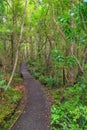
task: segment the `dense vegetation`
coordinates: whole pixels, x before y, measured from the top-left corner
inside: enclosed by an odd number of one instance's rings
[[[13,126],[12,125],[14,122],[18,117],[19,114],[20,116],[20,112],[15,111],[18,109],[18,104],[20,103],[20,99],[21,100],[23,95],[21,91],[18,90],[13,88],[14,87],[9,87],[6,91],[6,89],[8,86],[6,84],[5,75],[2,73],[0,73],[0,130],[4,130],[6,129],[11,130],[9,129]],[[18,77],[17,74],[15,78],[14,76],[14,80],[16,80],[16,78],[18,83],[18,79]],[[17,112],[17,114],[14,113]],[[14,114],[14,119],[13,117]]]
[[[5,93],[8,89],[11,84],[12,84],[12,80],[14,75],[19,72],[20,64],[22,61],[26,61],[32,74],[43,84],[46,86],[46,90],[48,90],[52,96],[54,100],[54,104],[52,105],[51,112],[52,112],[51,121],[53,130],[87,130],[87,0],[65,0],[67,1],[61,0],[20,0],[0,0],[0,72],[3,72],[6,78],[6,85],[2,85],[4,81],[0,77],[0,86],[1,90]]]

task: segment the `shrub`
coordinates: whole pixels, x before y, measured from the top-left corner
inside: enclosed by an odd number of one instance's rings
[[[51,76],[45,79],[46,81],[47,87],[52,88],[52,87],[56,87],[58,83],[56,78]]]
[[[70,103],[66,103],[68,104],[65,104],[61,106],[59,106],[59,107],[55,105],[51,107],[53,108],[51,110],[52,114],[51,119],[51,123],[53,127],[53,130],[86,130],[87,128],[87,107],[85,106],[79,105],[81,106],[76,105],[78,106],[72,108],[72,104],[71,106]]]
[[[86,130],[87,128],[87,107],[86,105],[87,101],[87,97],[86,88],[85,91],[83,91],[86,86],[84,85],[86,84],[82,84],[80,83],[78,84],[77,84],[73,87],[69,88],[65,91],[64,96],[63,94],[65,100],[64,102],[57,105],[53,105],[51,109],[51,114],[52,112],[51,118],[51,122],[53,130]]]

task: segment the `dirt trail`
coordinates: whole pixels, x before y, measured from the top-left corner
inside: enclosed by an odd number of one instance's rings
[[[26,65],[25,63],[22,63],[21,67],[21,71],[27,91],[27,99],[25,108],[22,114],[11,130],[51,130],[50,121],[50,107],[49,102],[45,93],[43,89],[42,88],[41,84],[33,78],[27,70]]]

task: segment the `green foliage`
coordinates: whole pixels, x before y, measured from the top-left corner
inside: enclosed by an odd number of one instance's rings
[[[65,57],[61,55],[59,51],[57,50],[52,50],[52,52],[51,53],[55,60],[63,65],[70,67],[71,66],[75,66],[76,64],[75,58],[72,56]]]
[[[85,20],[81,22],[82,25],[82,22],[86,23],[87,19],[87,14],[86,16],[87,10],[87,2],[81,2],[78,6],[79,8],[79,9],[80,14],[79,12],[80,16],[81,20],[82,18],[82,14],[83,16],[83,20]]]
[[[86,130],[87,128],[87,107],[85,106],[78,106],[80,107],[76,106],[75,108],[75,105],[73,110],[72,108],[72,104],[71,107],[69,103],[66,104],[68,105],[63,105],[59,107],[54,105],[51,110],[52,114],[51,118],[52,120],[51,124],[53,125],[53,130],[84,130],[82,129]],[[69,110],[68,108],[69,106]]]
[[[3,19],[3,15],[5,11],[5,5],[6,5],[5,1],[1,0],[0,1],[0,21],[2,17],[2,21]]]
[[[85,123],[86,117],[85,119],[84,112],[86,115],[86,107],[87,99],[85,95],[87,95],[86,89],[87,87],[86,77],[87,73],[87,66],[86,59],[83,59],[84,57],[85,51],[87,47],[86,43],[87,43],[87,0],[76,0],[72,1],[68,0],[54,0],[50,2],[50,0],[41,0],[43,1],[30,0],[26,8],[26,15],[24,23],[24,30],[21,42],[19,39],[20,31],[24,10],[24,2],[26,1],[20,0],[13,0],[15,1],[10,0],[6,1],[0,0],[0,54],[1,60],[5,68],[13,68],[12,61],[14,64],[15,52],[17,48],[17,43],[20,41],[19,63],[23,59],[22,54],[27,56],[31,59],[29,69],[33,75],[49,88],[53,88],[58,86],[60,83],[61,85],[64,77],[66,81],[66,85],[70,77],[66,75],[68,75],[71,67],[73,67],[74,80],[77,75],[79,67],[77,66],[75,58],[71,54],[71,46],[74,42],[75,46],[73,48],[73,54],[77,57],[78,63],[82,66],[84,60],[85,64],[83,68],[84,69],[84,73],[82,77],[80,77],[80,82],[78,83],[72,88],[67,89],[62,95],[55,93],[56,101],[57,103],[57,96],[59,101],[57,104],[59,106],[55,106],[51,109],[54,114],[52,118],[53,129],[68,130],[76,130],[85,129]],[[0,73],[0,88],[6,89],[6,81],[4,80],[4,76]],[[18,83],[22,81],[15,73],[13,81]],[[18,99],[18,95],[14,94],[12,98],[13,103],[16,103]],[[61,96],[64,95],[64,99],[65,100],[61,101]],[[13,93],[10,89],[8,93]],[[65,73],[63,75],[63,68]],[[52,71],[54,72],[52,75]],[[63,104],[60,103],[63,102]],[[73,23],[73,28],[72,26]]]
[[[16,83],[22,83],[23,79],[20,77],[19,73],[15,73],[13,78],[13,82]]]
[[[14,95],[13,97],[13,101],[14,103],[18,101],[19,98],[18,95]]]
[[[4,76],[1,72],[0,74],[0,88],[4,90],[6,90],[7,86],[6,83],[6,79],[5,81]]]
[[[87,62],[84,66],[84,69],[86,75],[87,73]]]
[[[49,78],[48,76],[45,80],[46,82],[46,86],[49,88],[52,88],[57,87],[58,83],[56,78],[51,76]]]
[[[40,74],[42,73],[36,72],[35,71],[34,76],[35,78],[39,80],[42,84],[46,85],[48,88],[52,88],[57,86],[58,84],[58,83],[57,79],[51,76],[45,76]]]
[[[1,100],[0,105],[0,129],[4,129],[2,130],[7,129],[8,129],[8,124],[9,126],[8,121],[10,120],[11,116],[13,116],[15,110],[17,106],[17,105],[21,99],[22,97],[22,92],[20,91],[16,91],[12,88],[10,88],[6,91],[5,92],[2,99],[0,96],[0,102]]]
[[[57,57],[57,56],[62,54],[63,53],[59,50],[54,49],[54,50],[51,51],[51,53],[54,58]]]
[[[57,64],[58,62],[58,66],[63,67],[65,63],[65,58],[60,50],[55,50],[57,49],[53,50],[52,49],[51,54],[55,61],[55,64]]]
[[[46,79],[48,77],[41,75],[40,74],[39,80],[41,83],[46,85],[47,84]]]
[[[52,112],[51,119],[51,125],[52,123],[53,130],[86,130],[87,128],[87,107],[86,105],[87,101],[86,103],[87,97],[87,93],[84,93],[83,90],[82,86],[83,86],[85,85],[77,84],[75,86],[66,90],[64,94],[64,99],[63,103],[62,103],[59,105],[53,105],[51,111]],[[84,100],[83,98],[84,96]]]
[[[35,72],[34,75],[37,80],[40,76],[42,74],[38,72],[37,72]]]
[[[56,77],[49,76],[51,75],[46,73],[46,68],[44,66],[40,67],[39,66],[38,64],[37,66],[37,62],[33,62],[33,68],[31,64],[29,67],[31,72],[34,76],[35,78],[39,80],[42,84],[46,85],[46,87],[51,88],[53,88],[57,86],[58,85],[58,81]]]
[[[75,58],[72,56],[70,56],[66,58],[66,64],[68,67],[73,66],[77,65],[76,64]]]
[[[59,62],[64,62],[64,58],[62,56],[59,55],[54,59]]]
[[[64,33],[70,44],[73,40],[74,39],[75,39],[75,43],[77,43],[78,45],[79,41],[83,43],[85,41],[81,40],[85,38],[84,37],[85,33],[83,32],[82,31],[82,30],[86,31],[87,15],[86,17],[87,11],[87,2],[81,1],[83,2],[80,2],[77,4],[73,6],[72,10],[70,10],[62,15],[58,18],[58,22],[61,26],[62,24],[62,30]],[[73,29],[71,26],[71,17],[74,18],[74,23],[73,23],[75,27]],[[81,34],[81,38],[80,36]]]

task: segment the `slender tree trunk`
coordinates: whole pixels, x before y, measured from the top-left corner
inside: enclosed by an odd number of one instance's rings
[[[49,43],[49,50],[47,59],[46,64],[46,68],[48,72],[50,71],[49,68],[51,64],[51,54],[52,46],[52,42],[51,37],[47,36]]]
[[[30,36],[30,55],[32,62],[34,58],[33,46],[32,37],[32,36]]]
[[[26,0],[25,3],[24,10],[24,14],[23,15],[21,27],[19,40],[18,43],[17,51],[16,54],[15,61],[12,73],[10,79],[8,83],[8,87],[11,83],[13,78],[16,68],[18,60],[19,51],[20,45],[22,38],[23,30],[24,26],[24,22],[26,14],[26,9],[28,0]]]
[[[72,65],[69,69],[69,81],[70,85],[73,85],[75,80],[74,77],[74,67]],[[75,25],[74,18],[72,15],[72,12],[73,0],[70,0],[70,6],[71,14],[70,12],[71,20],[71,29],[74,30],[75,29]],[[72,39],[72,44],[70,50],[70,55],[73,56],[74,55],[75,43],[75,38]]]
[[[82,64],[82,68],[84,68],[85,63],[87,63],[87,45],[84,51]]]
[[[13,62],[14,56],[14,34],[12,34],[11,37],[11,64],[13,67],[14,60]]]
[[[66,85],[66,76],[65,71],[65,67],[63,67],[63,85]]]

